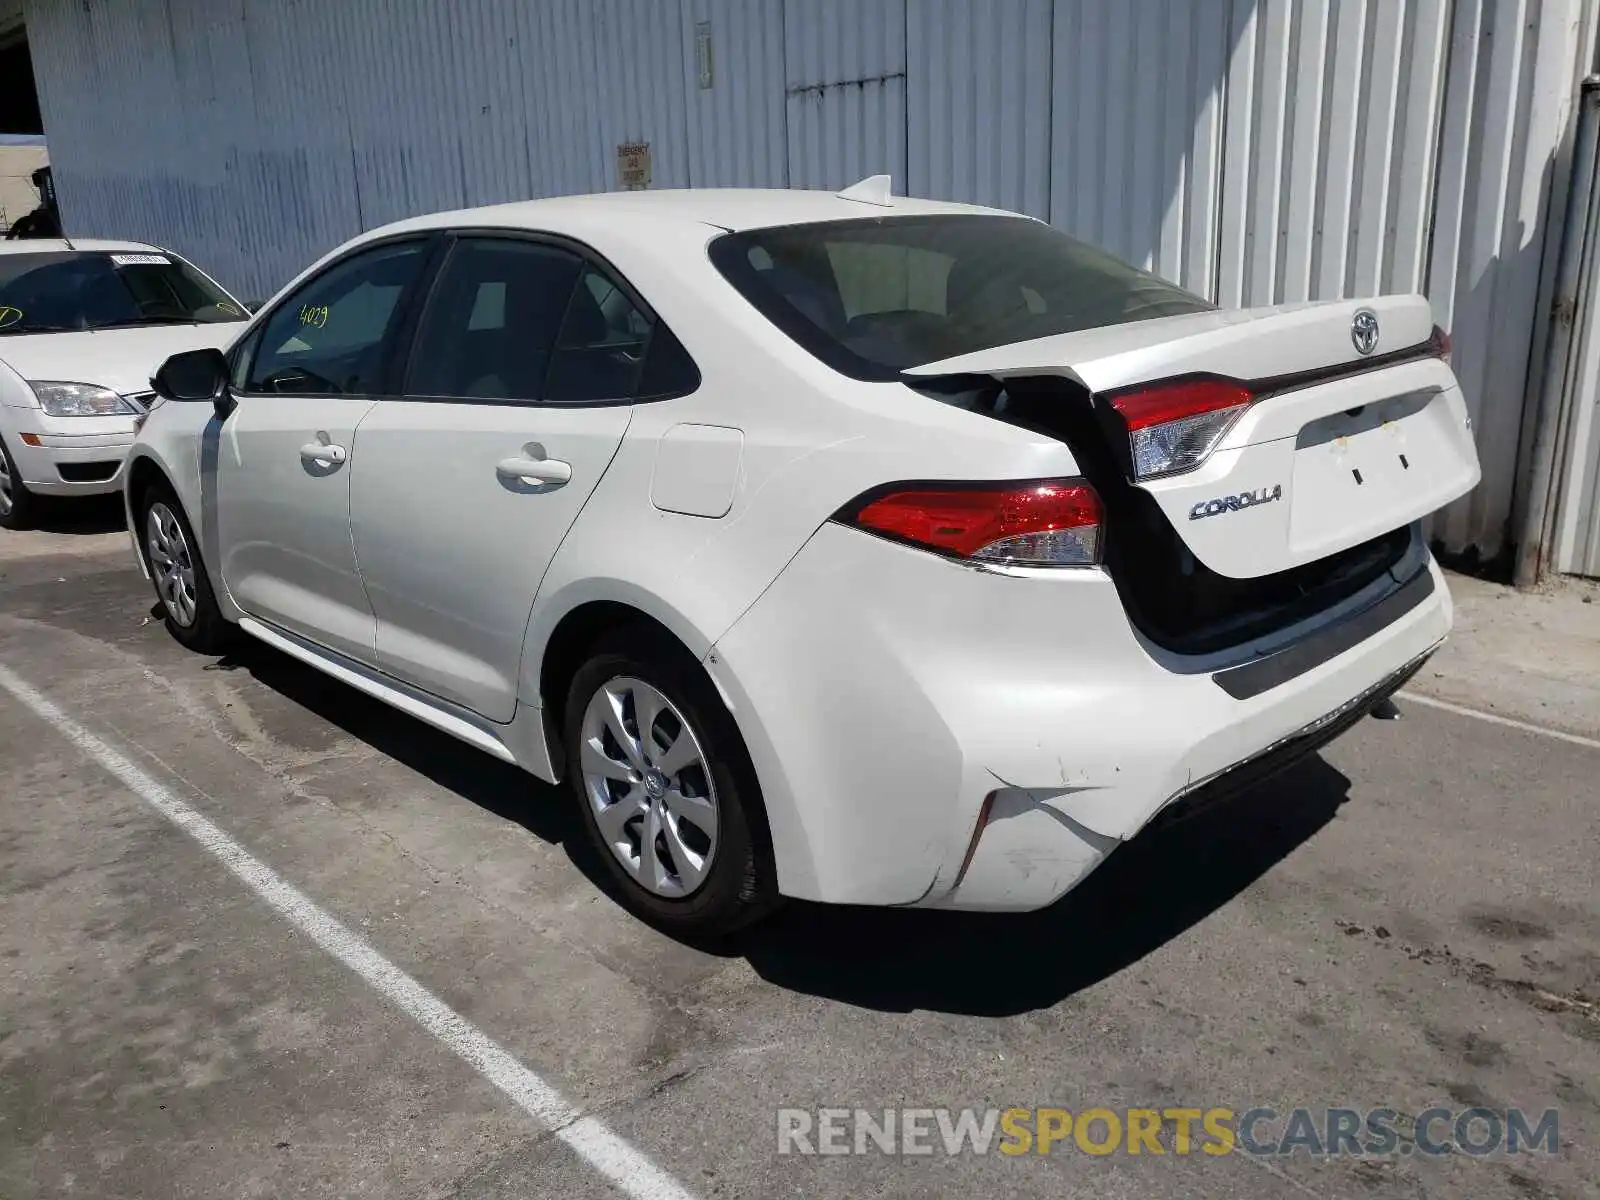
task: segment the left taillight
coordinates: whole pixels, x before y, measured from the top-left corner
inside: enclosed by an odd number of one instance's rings
[[[835,520],[891,539],[956,558],[987,563],[1022,566],[1089,566],[1100,562],[1104,514],[1100,498],[1090,485],[1079,479],[1054,479],[1008,483],[905,483],[872,490],[837,513]]]
[[[1113,394],[1107,398],[1127,431],[1133,476],[1144,479],[1183,472],[1201,464],[1254,399],[1253,391],[1237,380],[1204,378],[1174,381]]]

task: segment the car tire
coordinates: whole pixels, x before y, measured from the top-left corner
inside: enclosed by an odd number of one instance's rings
[[[565,702],[564,739],[569,776],[587,835],[620,901],[637,916],[671,934],[691,940],[721,938],[766,916],[780,902],[759,786],[742,737],[702,667],[677,643],[661,633],[625,629],[602,642],[574,676]],[[637,737],[641,705],[654,713],[649,744]],[[618,725],[645,758],[646,772],[616,737]],[[615,699],[616,725],[601,716]],[[646,858],[645,832],[658,829]],[[600,763],[592,743],[598,736]]]
[[[0,528],[19,531],[33,528],[38,516],[39,498],[29,491],[22,482],[20,474],[3,438],[0,438]]]
[[[199,543],[179,501],[169,486],[157,483],[144,491],[139,501],[137,538],[170,635],[185,647],[203,655],[222,654],[234,642],[238,629],[222,615],[199,551]]]

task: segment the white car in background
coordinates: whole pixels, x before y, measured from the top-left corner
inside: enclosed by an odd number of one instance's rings
[[[1426,301],[1414,295],[1229,312],[1017,214],[890,196],[881,180],[838,193],[700,190],[555,199],[422,217],[366,233],[314,265],[262,310],[232,349],[176,356],[155,379],[162,395],[132,450],[125,488],[137,550],[181,643],[212,653],[235,628],[547,781],[567,780],[621,898],[645,918],[682,933],[719,933],[757,917],[782,895],[839,903],[1021,910],[1050,904],[1149,822],[1265,776],[1344,730],[1400,686],[1448,633],[1452,608],[1419,522],[1480,478],[1468,415]]]
[[[226,346],[248,317],[248,311],[209,278],[173,253],[143,243],[57,239],[0,241],[0,528],[27,528],[50,497],[115,493],[121,490],[123,459],[153,395],[148,378],[169,355],[186,349]]]

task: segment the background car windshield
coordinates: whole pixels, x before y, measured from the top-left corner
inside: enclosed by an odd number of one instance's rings
[[[0,335],[146,325],[230,322],[247,319],[243,309],[191,267],[176,258],[155,251],[118,253],[64,251],[0,255]]]
[[[1017,217],[954,215],[882,218],[767,228],[726,235],[711,244],[714,265],[754,306],[800,344],[842,372],[863,379],[892,379],[903,369],[1012,342],[1157,317],[1210,310],[1211,303],[1039,222]]]

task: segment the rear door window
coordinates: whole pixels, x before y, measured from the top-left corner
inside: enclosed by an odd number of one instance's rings
[[[591,404],[665,398],[690,392],[699,386],[699,373],[691,359],[660,318],[637,303],[617,278],[570,246],[528,239],[467,235],[459,239],[438,276],[412,348],[405,392],[415,397],[507,403]]]
[[[1046,225],[1026,218],[959,214],[876,218],[768,228],[726,234],[711,244],[712,263],[747,300],[798,343],[842,372],[862,379],[893,379],[906,368],[1017,341],[1157,317],[1208,310],[1213,306],[1200,297],[1101,252]]]
[[[552,353],[583,263],[575,254],[558,247],[528,241],[490,238],[465,238],[457,242],[439,276],[412,348],[406,394],[425,397],[536,402],[542,399]]]
[[[615,282],[592,266],[586,266],[573,294],[560,331],[548,383],[548,396],[553,403],[583,403],[636,396],[655,323],[635,306]]]

